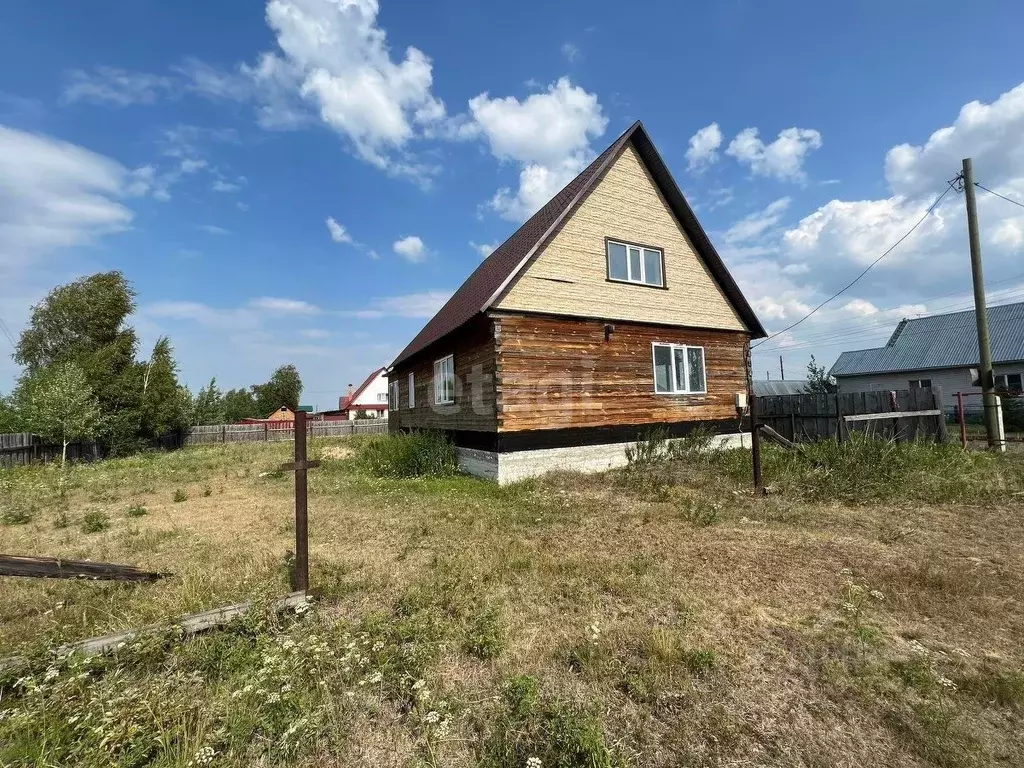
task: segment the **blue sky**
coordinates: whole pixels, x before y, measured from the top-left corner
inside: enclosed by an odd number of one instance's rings
[[[34,303],[53,285],[96,270],[122,268],[138,290],[137,326],[146,344],[168,333],[178,352],[183,380],[195,388],[215,375],[225,388],[264,380],[278,363],[296,362],[307,386],[306,401],[325,407],[370,369],[387,363],[491,248],[635,119],[641,118],[769,331],[782,329],[847,281],[908,229],[972,154],[981,183],[1024,202],[1024,58],[1018,40],[1024,13],[1017,3],[988,3],[966,15],[961,5],[784,3],[515,3],[298,0],[202,3],[137,0],[91,4],[8,2],[0,39],[0,317],[16,335]],[[758,376],[784,353],[789,372],[801,372],[811,352],[830,364],[841,350],[880,344],[900,317],[969,305],[969,278],[962,198],[951,193],[915,235],[841,299],[755,353]],[[987,275],[995,301],[1024,299],[1024,209],[982,194],[981,206]],[[8,390],[18,369],[7,359],[0,366],[0,388]]]

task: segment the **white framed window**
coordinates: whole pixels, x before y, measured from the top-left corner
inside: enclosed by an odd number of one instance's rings
[[[655,392],[659,394],[705,394],[707,390],[706,385],[706,373],[704,347],[661,343],[653,343],[652,348]]]
[[[929,388],[933,385],[930,379],[918,379],[916,380],[909,380],[909,389],[922,388]]]
[[[664,268],[663,251],[659,249],[611,240],[607,240],[607,276],[609,280],[641,284],[656,287],[664,287]]]
[[[377,393],[377,402],[383,403],[388,402],[389,397],[388,393]]]
[[[455,395],[454,355],[449,355],[434,362],[434,404],[449,404],[454,403]]]
[[[410,372],[407,377],[408,383],[408,404],[409,408],[415,408],[415,382],[414,373]]]
[[[390,396],[388,402],[389,408],[393,410],[398,410],[399,406],[399,381],[394,381],[389,383],[389,394]]]
[[[1010,392],[1021,392],[1024,376],[1020,373],[1005,373],[1001,374],[995,374],[995,388]]]

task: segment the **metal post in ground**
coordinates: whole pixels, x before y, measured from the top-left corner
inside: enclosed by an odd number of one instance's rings
[[[307,465],[306,413],[300,410],[295,413],[294,429],[295,483],[295,519],[296,549],[293,591],[307,591],[309,586],[308,571],[308,500]]]
[[[757,397],[751,388],[749,399],[749,405],[751,428],[751,440],[753,471],[753,478],[755,494],[760,495],[764,495],[764,488],[762,476],[761,457],[760,435],[757,410]]]
[[[968,447],[966,421],[964,409],[964,403],[963,392],[957,392],[957,399],[958,405],[957,407],[962,447],[966,450]]]

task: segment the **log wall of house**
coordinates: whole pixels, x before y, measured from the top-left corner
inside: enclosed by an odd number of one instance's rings
[[[399,406],[389,408],[389,430],[393,432],[405,429],[427,429],[495,432],[497,427],[495,400],[495,356],[492,320],[483,315],[389,372],[388,382],[399,381]],[[454,403],[447,405],[434,404],[434,361],[453,354],[456,382]],[[408,375],[414,372],[415,390],[415,406],[409,409],[408,392]]]
[[[745,351],[750,338],[746,332],[660,326],[614,321],[614,330],[606,342],[604,320],[518,315],[496,315],[494,332],[497,360],[497,423],[499,432],[736,419],[735,392],[746,391]],[[704,346],[708,394],[700,395],[655,394],[652,344],[656,342]]]

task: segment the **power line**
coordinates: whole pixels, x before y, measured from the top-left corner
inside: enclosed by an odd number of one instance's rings
[[[994,191],[988,188],[977,182],[975,182],[975,186],[989,193],[1006,201],[1014,204],[1023,208],[1024,208],[1024,203],[1019,202]]]
[[[788,344],[780,342],[765,348],[763,352],[804,348],[818,344],[824,344],[829,341],[853,338],[899,322],[895,317],[877,318],[876,314],[897,310],[899,306],[879,310],[871,315],[860,318],[848,318],[838,321],[833,321],[832,325],[841,324],[846,327],[840,327],[797,339]],[[943,314],[970,309],[974,300],[963,298],[958,301],[930,307],[924,311],[907,315],[906,319],[914,319],[939,314]],[[988,292],[990,301],[1004,301],[1024,298],[1024,286]],[[944,295],[922,298],[920,302],[927,302],[950,296],[961,295],[962,290]],[[990,283],[991,285],[1023,278],[1023,274]],[[815,328],[824,328],[826,323]]]
[[[803,317],[789,326],[767,337],[750,349],[755,349],[764,343],[792,329],[806,320],[827,304],[842,294],[858,282],[878,263],[896,248],[924,222],[953,186],[948,185],[946,189],[941,193],[929,207],[921,218],[897,241],[870,264],[853,280],[837,292],[822,302]]]

